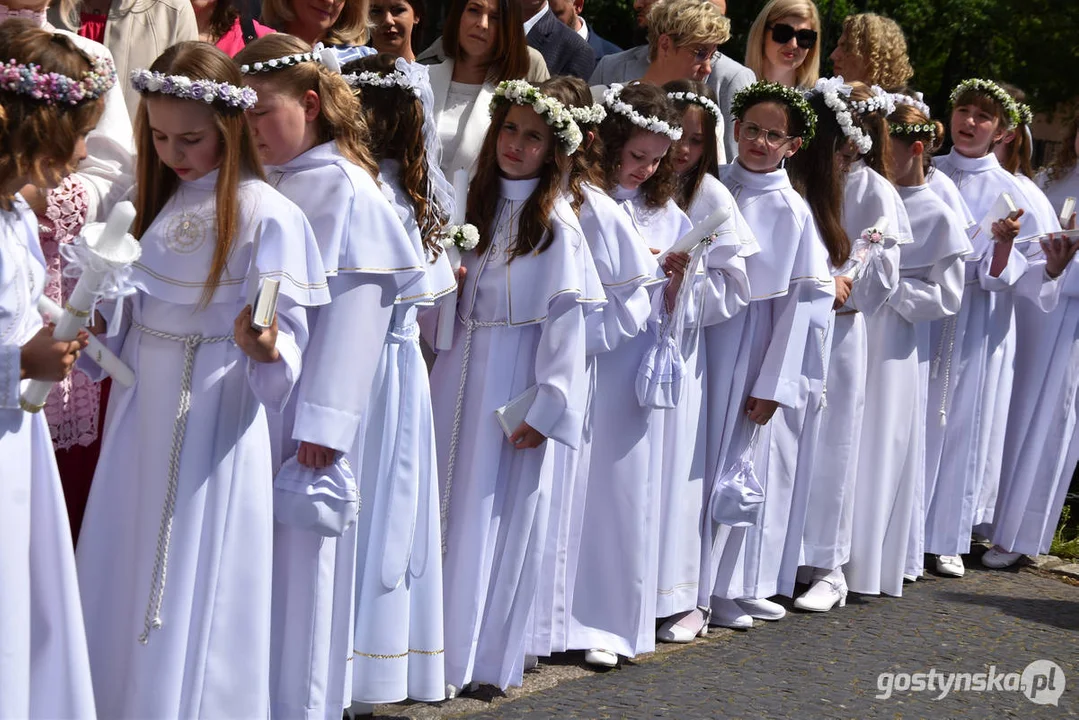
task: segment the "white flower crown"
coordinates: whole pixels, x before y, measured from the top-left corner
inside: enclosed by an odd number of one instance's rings
[[[492,113],[499,103],[504,101],[530,108],[539,115],[552,130],[561,143],[566,156],[574,154],[583,142],[583,136],[569,109],[559,101],[543,93],[525,80],[508,80],[500,83],[496,89],[490,107]]]
[[[855,124],[848,102],[839,96],[849,97],[852,88],[844,82],[842,75],[832,78],[819,78],[813,90],[821,93],[826,105],[835,115],[838,125],[846,137],[852,141],[862,156],[872,150],[872,140]]]
[[[399,70],[395,69],[394,71],[384,74],[372,71],[363,71],[359,73],[352,73],[342,76],[346,83],[352,87],[359,87],[366,86],[387,89],[398,88],[408,92],[418,98],[421,94],[420,89],[412,80]]]
[[[570,107],[569,111],[574,120],[580,125],[596,125],[600,123],[605,119],[607,114],[603,105],[597,104],[593,104],[585,107]]]
[[[240,65],[241,74],[248,75],[284,69],[306,62],[316,62],[324,65],[333,72],[340,72],[340,65],[337,59],[336,53],[332,48],[324,46],[321,42],[315,45],[311,52],[297,53],[254,63]]]
[[[722,116],[719,106],[709,98],[690,92],[670,92],[666,96],[673,100],[695,104],[703,108],[712,115],[715,121],[718,122]]]
[[[894,93],[891,97],[896,106],[901,105],[906,105],[914,107],[924,114],[928,118],[932,117],[930,108],[924,101],[922,92],[915,92],[913,96],[900,93]]]
[[[650,132],[665,135],[675,143],[682,138],[682,128],[661,120],[654,116],[646,117],[635,110],[633,106],[621,100],[622,85],[614,82],[604,94],[604,106],[612,112],[626,118],[633,124]]]
[[[851,108],[860,115],[862,115],[879,110],[886,116],[895,111],[895,100],[892,95],[879,86],[873,85],[871,89],[873,96],[867,100],[861,101],[854,101],[850,103]]]
[[[130,74],[130,81],[133,88],[141,93],[159,93],[183,99],[200,100],[208,104],[219,101],[230,107],[245,110],[253,108],[257,101],[257,95],[254,89],[247,87],[239,87],[228,83],[202,79],[193,79],[184,75],[169,75],[144,69],[135,69]]]

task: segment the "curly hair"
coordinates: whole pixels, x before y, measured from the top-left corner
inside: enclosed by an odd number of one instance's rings
[[[0,194],[0,209],[12,210],[14,199],[10,186],[15,179],[24,178],[40,188],[53,187],[74,170],[77,162],[73,157],[79,140],[95,127],[103,111],[103,99],[98,99],[70,105],[60,103],[48,104],[14,92],[0,91],[0,175],[4,189]],[[66,37],[43,30],[29,20],[13,19],[0,24],[0,57],[14,59],[23,64],[34,63],[44,72],[53,72],[77,79],[92,69],[91,59]]]
[[[898,24],[889,18],[873,13],[863,13],[846,17],[842,26],[845,39],[844,50],[864,60],[867,74],[863,81],[870,85],[878,85],[889,91],[899,91],[914,74],[907,52],[907,44],[902,30]]]
[[[557,150],[557,142],[553,132],[548,128],[550,144],[548,157],[541,167],[538,185],[525,203],[518,220],[517,235],[510,253],[510,260],[532,253],[543,253],[553,242],[551,217],[556,202],[563,193],[562,182],[570,168],[570,158]],[[509,103],[499,103],[491,114],[491,121],[476,163],[476,173],[469,187],[467,202],[466,221],[476,226],[480,232],[480,241],[475,251],[483,256],[492,241],[498,203],[492,201],[500,196],[501,172],[498,163],[497,145],[499,136],[510,112],[515,108],[520,108],[520,112],[535,112],[529,108]]]
[[[239,226],[240,213],[239,182],[245,177],[264,179],[263,169],[243,110],[217,102],[207,105],[195,100],[178,101],[213,108],[215,126],[220,136],[222,150],[220,168],[215,187],[215,219],[216,243],[211,265],[200,301],[200,308],[209,305],[223,276]],[[143,92],[134,123],[136,146],[136,216],[132,234],[139,239],[152,224],[170,197],[177,191],[179,177],[163,163],[155,148],[147,105],[151,93]],[[242,76],[237,65],[219,49],[207,43],[184,41],[167,48],[151,65],[150,70],[169,75],[181,75],[196,80],[209,80],[242,86]]]
[[[624,147],[635,134],[650,132],[635,125],[627,118],[610,111],[599,127],[604,146],[603,162],[604,178],[603,187],[608,193],[617,187],[622,164],[621,159]],[[631,106],[639,113],[647,117],[653,116],[675,127],[680,126],[681,116],[667,97],[665,91],[652,83],[636,82],[624,87],[620,99]],[[647,205],[654,208],[661,207],[674,197],[677,190],[678,180],[669,150],[661,160],[654,174],[641,186]]]
[[[603,143],[599,133],[599,126],[594,124],[585,124],[578,121],[578,126],[584,138],[582,145],[572,157],[568,178],[568,186],[573,210],[578,213],[584,201],[583,185],[587,183],[599,187],[603,187],[604,179],[601,167],[603,160]],[[567,107],[588,108],[593,105],[593,98],[585,80],[571,76],[560,76],[548,80],[539,86],[540,91],[561,102]]]
[[[412,207],[425,249],[431,257],[436,257],[443,251],[439,239],[449,220],[446,210],[427,199],[431,197],[427,153],[423,135],[424,109],[421,101],[410,90],[397,87],[365,86],[362,91],[356,89],[352,90],[362,102],[362,109],[368,129],[371,151],[376,161],[391,159],[401,163],[401,184]],[[392,73],[395,69],[396,56],[383,53],[365,57],[349,63],[341,69],[344,74],[368,71],[384,74]]]
[[[847,143],[847,138],[838,124],[835,113],[826,103],[821,92],[814,92],[806,99],[818,117],[817,136],[811,145],[794,154],[787,162],[787,169],[793,186],[806,200],[811,209],[819,231],[827,249],[832,266],[838,268],[850,258],[851,242],[842,223],[844,176],[839,167],[838,152]]]
[[[862,114],[858,114],[863,129],[872,141],[872,147],[869,152],[862,156],[866,165],[890,181],[894,181],[892,166],[891,135],[888,120],[881,109]],[[855,81],[850,83],[852,88],[850,99],[855,102],[864,102],[875,96],[872,91],[865,83]]]
[[[678,187],[675,197],[676,202],[683,211],[687,211],[698,191],[706,173],[718,177],[719,168],[718,157],[718,142],[716,132],[716,119],[699,104],[688,101],[672,100],[675,109],[683,115],[691,112],[699,115],[702,131],[703,153],[698,163],[678,179]],[[675,80],[664,84],[663,89],[669,93],[692,93],[707,98],[718,105],[717,99],[713,90],[703,82],[691,80]],[[680,142],[688,142],[689,138],[684,136]]]
[[[341,153],[350,161],[364,169],[374,178],[378,178],[378,167],[368,148],[368,129],[357,98],[339,73],[333,72],[319,62],[301,62],[286,68],[247,76],[251,80],[268,83],[274,88],[299,99],[309,90],[318,94],[321,105],[317,126],[319,142],[335,141]],[[294,54],[312,52],[312,47],[299,38],[283,33],[273,33],[251,42],[234,57],[236,65],[250,65]]]
[[[745,65],[753,71],[758,79],[764,79],[764,46],[767,41],[765,34],[768,28],[774,23],[785,17],[793,17],[810,22],[813,29],[820,33],[821,25],[818,9],[813,0],[770,0],[761,10],[751,26],[747,37]],[[813,87],[820,76],[821,41],[818,37],[818,42],[807,51],[804,61],[797,69],[795,77],[797,87]]]
[[[1077,135],[1079,135],[1079,114],[1069,124],[1061,147],[1056,153],[1046,169],[1047,178],[1050,183],[1055,182],[1069,173],[1076,167],[1077,157],[1075,148]]]
[[[677,47],[686,47],[692,45],[723,45],[730,37],[730,21],[714,3],[698,0],[665,0],[655,3],[650,9],[648,15],[649,61],[654,61],[657,57],[660,35],[670,35]]]

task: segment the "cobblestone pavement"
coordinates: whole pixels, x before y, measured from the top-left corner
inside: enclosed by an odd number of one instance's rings
[[[581,653],[570,653],[547,662],[526,675],[524,688],[512,689],[507,696],[485,687],[474,695],[435,705],[379,706],[378,716],[422,718],[445,717],[542,719],[553,718],[923,718],[1079,717],[1079,586],[1033,570],[988,571],[968,557],[968,573],[962,580],[929,576],[905,588],[903,599],[850,595],[846,608],[819,615],[794,612],[778,623],[760,623],[748,632],[718,631],[687,646],[661,646],[660,651],[606,672],[595,672],[584,666]],[[905,681],[896,675],[892,697],[881,699],[880,673],[1022,673],[1029,663],[1042,659],[1056,662],[1067,684],[1058,706],[1033,704],[1021,691],[953,691],[938,700],[940,693],[903,691]]]

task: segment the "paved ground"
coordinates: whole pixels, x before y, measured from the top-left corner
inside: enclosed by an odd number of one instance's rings
[[[1033,570],[985,571],[974,559],[962,580],[929,577],[906,587],[903,599],[850,596],[847,607],[824,615],[793,613],[778,623],[759,623],[749,632],[719,631],[688,646],[663,646],[659,652],[609,672],[593,672],[584,665],[579,652],[557,658],[526,675],[525,687],[502,694],[485,687],[478,694],[437,705],[381,706],[378,717],[567,718],[922,718],[1079,717],[1079,586]],[[1042,680],[1038,699],[1044,700],[1067,679],[1058,705],[1032,703],[1022,691],[952,691],[939,700],[939,673],[1020,673],[1035,660],[1050,660],[1060,669]],[[903,691],[908,677],[899,675],[933,671],[936,693]],[[880,673],[894,673],[892,697],[878,698],[888,682]],[[1031,668],[1026,677],[1032,680],[1040,668]],[[1003,678],[1002,687],[1019,680]]]

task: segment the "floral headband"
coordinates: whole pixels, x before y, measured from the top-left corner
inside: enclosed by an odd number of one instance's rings
[[[114,86],[116,81],[116,75],[113,63],[109,58],[94,56],[90,60],[92,69],[77,79],[60,73],[50,72],[43,72],[40,66],[32,63],[22,64],[13,59],[0,65],[0,89],[30,98],[49,105],[56,104],[75,105],[86,100],[97,99]]]
[[[891,97],[895,107],[902,105],[907,105],[915,108],[921,112],[928,118],[932,117],[930,108],[924,101],[924,95],[920,92],[916,92],[912,95],[908,95],[900,93],[894,93]]]
[[[543,93],[525,80],[508,80],[500,83],[496,89],[490,107],[492,113],[501,101],[530,108],[541,117],[559,139],[566,155],[573,155],[583,142],[583,136],[570,110],[559,101]]]
[[[594,104],[582,107],[570,107],[569,111],[574,120],[580,125],[597,125],[603,121],[607,115],[606,109],[600,104]]]
[[[877,111],[882,111],[885,116],[889,115],[895,111],[896,102],[892,95],[879,86],[873,85],[871,88],[872,95],[869,99],[862,101],[854,101],[849,103],[850,107],[859,115],[863,115]]]
[[[201,100],[208,104],[219,101],[230,107],[242,110],[249,110],[257,103],[257,93],[250,87],[240,87],[224,82],[217,82],[206,79],[195,79],[182,75],[169,75],[144,69],[138,69],[131,72],[130,81],[133,88],[141,93],[158,93],[184,99]]]
[[[949,103],[953,108],[959,97],[966,92],[976,92],[987,96],[1002,106],[1009,120],[1008,130],[1015,128],[1021,122],[1020,111],[1014,98],[995,82],[985,79],[974,78],[964,80],[955,87],[950,94]]]
[[[621,100],[621,93],[623,89],[623,85],[616,83],[611,85],[604,95],[604,103],[605,108],[628,119],[633,125],[654,133],[664,135],[676,142],[682,138],[682,127],[672,125],[654,116],[646,117],[635,110],[633,106]]]
[[[1017,107],[1019,115],[1019,123],[1025,125],[1029,125],[1033,123],[1033,112],[1029,105],[1022,103],[1017,103]]]
[[[754,105],[766,101],[774,101],[785,105],[795,112],[804,130],[802,136],[804,146],[808,146],[816,132],[817,115],[801,93],[779,83],[763,81],[758,81],[741,90],[735,94],[732,104],[732,114],[739,120],[743,119],[745,112]]]
[[[813,91],[821,94],[827,107],[835,114],[836,120],[844,135],[855,144],[860,154],[864,155],[872,149],[872,139],[855,124],[848,102],[839,96],[849,97],[852,90],[851,86],[846,84],[841,75],[833,78],[822,78],[817,81]]]
[[[351,87],[361,87],[365,86],[386,89],[398,88],[418,98],[422,95],[419,86],[400,69],[395,70],[384,74],[373,71],[363,71],[359,73],[352,73],[342,76],[346,83]]]
[[[676,101],[694,104],[703,108],[712,115],[717,123],[722,117],[721,111],[717,104],[709,98],[690,92],[671,92],[667,94],[668,98]]]
[[[240,72],[245,75],[276,71],[289,68],[305,62],[316,62],[324,65],[334,72],[339,72],[340,68],[336,54],[333,49],[325,46],[321,43],[316,43],[311,52],[297,53],[254,63],[241,65]]]
[[[937,139],[935,123],[899,123],[889,122],[889,131],[891,135],[896,136],[909,135],[913,136],[927,134],[933,142]]]

